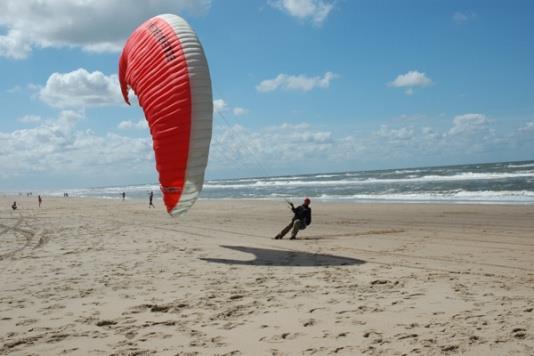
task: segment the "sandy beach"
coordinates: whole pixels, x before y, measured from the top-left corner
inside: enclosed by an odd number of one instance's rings
[[[407,355],[534,355],[534,205],[389,204],[313,203],[313,224],[294,241],[272,239],[292,216],[283,201],[200,200],[184,218],[169,218],[158,201],[155,209],[148,209],[148,201],[46,198],[39,209],[36,198],[16,197],[19,209],[13,212],[9,207],[14,198],[0,197],[0,354],[19,355]]]

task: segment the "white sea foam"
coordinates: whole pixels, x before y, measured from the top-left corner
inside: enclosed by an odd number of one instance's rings
[[[462,191],[438,193],[409,193],[387,194],[367,194],[343,195],[322,195],[314,199],[329,201],[405,201],[422,202],[445,201],[474,202],[530,203],[534,203],[534,191]]]
[[[419,169],[408,169],[404,170],[400,169],[399,170],[395,170],[394,173],[397,174],[415,173],[419,173],[423,171]]]
[[[376,178],[370,178],[365,180],[365,182],[372,183],[384,183],[407,182],[427,182],[450,181],[484,180],[491,180],[515,178],[519,178],[534,177],[534,172],[526,171],[525,172],[503,173],[480,173],[466,172],[453,175],[428,175],[419,177],[395,178],[388,178],[384,179]]]
[[[526,163],[524,164],[511,164],[507,165],[507,168],[523,168],[534,167],[534,163]]]
[[[312,178],[331,178],[336,177],[339,175],[331,174],[322,174],[318,175],[312,176]]]
[[[418,177],[413,175],[403,178],[387,178],[347,179],[318,181],[312,180],[290,180],[284,177],[277,180],[257,180],[248,184],[222,184],[217,181],[213,181],[207,182],[203,187],[207,189],[231,189],[258,188],[280,186],[290,186],[294,187],[303,186],[343,186],[367,184],[394,183],[427,182],[458,181],[483,180],[491,180],[515,178],[534,178],[534,172],[528,171],[522,172],[498,173],[480,173],[466,172],[453,175],[429,175]]]

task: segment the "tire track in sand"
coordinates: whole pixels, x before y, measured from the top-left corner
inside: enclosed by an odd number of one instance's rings
[[[24,236],[25,242],[23,246],[15,249],[6,253],[0,254],[0,260],[2,260],[13,257],[16,253],[20,252],[26,248],[29,247],[35,235],[36,234],[32,231],[20,228],[19,226],[24,222],[24,218],[21,214],[15,223],[15,224],[11,226],[3,224],[0,224],[0,227],[4,229],[0,233],[0,237],[12,231],[15,235],[15,236],[20,235]]]

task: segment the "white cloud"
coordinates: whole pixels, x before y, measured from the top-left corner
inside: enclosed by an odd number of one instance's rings
[[[517,130],[521,133],[530,133],[534,134],[534,121],[530,122],[528,122],[522,127]]]
[[[225,100],[221,99],[217,99],[213,101],[213,106],[214,114],[218,114],[217,113],[221,114],[229,112],[233,114],[235,116],[242,116],[248,114],[248,109],[247,109],[240,107],[233,107],[233,108],[228,105]]]
[[[23,88],[19,85],[17,85],[11,88],[6,90],[6,93],[13,94],[17,93],[22,92]]]
[[[39,90],[39,98],[46,103],[51,106],[60,108],[98,106],[116,104],[122,103],[121,93],[117,75],[111,75],[107,76],[98,71],[89,73],[86,69],[79,69],[68,73],[54,73],[49,77],[45,86]]]
[[[378,131],[376,136],[389,140],[399,140],[404,141],[412,139],[414,136],[414,131],[412,128],[408,127],[394,128],[390,128],[386,125],[382,125]]]
[[[120,129],[147,129],[148,127],[148,122],[144,119],[142,119],[136,122],[129,120],[122,121],[116,126]]]
[[[280,127],[281,129],[286,130],[288,129],[293,130],[303,130],[310,129],[311,127],[311,125],[307,123],[303,122],[298,124],[283,123]]]
[[[148,18],[163,13],[174,13],[181,14],[185,11],[194,15],[201,15],[207,12],[211,6],[211,0],[156,0],[135,2],[135,6],[126,6],[123,0],[85,0],[81,1],[61,0],[35,1],[3,0],[0,3],[0,26],[5,27],[7,33],[0,36],[0,56],[18,59],[26,58],[31,52],[33,48],[62,47],[78,47],[88,51],[119,51],[127,36],[138,26]]]
[[[256,86],[256,89],[261,92],[268,92],[276,90],[280,88],[287,90],[303,91],[307,92],[315,88],[328,88],[332,80],[338,77],[337,75],[331,72],[326,72],[323,77],[317,76],[313,77],[309,77],[305,75],[299,75],[295,76],[293,75],[279,74],[276,78],[272,79],[263,80],[260,84]]]
[[[227,110],[227,103],[222,99],[217,99],[213,101],[213,107],[214,113],[218,113],[223,112]]]
[[[439,138],[440,136],[439,134],[435,132],[432,128],[428,127],[423,127],[421,130],[422,135],[427,139],[431,140],[435,140]]]
[[[57,119],[56,123],[69,130],[73,128],[76,124],[78,122],[84,119],[84,115],[82,113],[71,110],[65,110],[60,112],[59,118]]]
[[[2,144],[0,148],[0,179],[10,180],[19,177],[36,177],[37,172],[40,181],[44,176],[55,177],[59,176],[76,177],[90,177],[94,179],[119,172],[123,172],[124,176],[137,174],[138,170],[151,171],[154,167],[150,157],[152,151],[150,138],[131,138],[109,133],[104,135],[98,135],[90,130],[83,131],[76,129],[77,122],[84,119],[83,114],[73,111],[62,111],[56,119],[52,120],[41,121],[38,126],[28,129],[21,129],[10,132],[0,132],[0,140]]]
[[[468,113],[470,114],[465,114],[454,117],[453,122],[453,127],[447,132],[451,135],[470,135],[478,133],[485,131],[488,127],[489,121],[487,117],[483,114],[475,113]]]
[[[405,92],[408,95],[412,95],[414,91],[413,92],[413,88],[418,87],[425,87],[433,84],[432,80],[425,75],[427,74],[414,70],[397,76],[396,79],[389,83],[388,82],[388,86],[392,87],[401,88],[407,88]]]
[[[40,116],[36,115],[25,115],[25,116],[18,118],[17,121],[21,123],[32,124],[38,123],[42,121],[42,119]]]
[[[469,11],[465,11],[461,12],[462,11],[458,11],[454,13],[452,17],[453,21],[457,23],[458,24],[462,24],[467,22],[476,18],[477,15],[473,12]]]
[[[209,167],[211,171],[222,172],[226,170],[229,175],[235,175],[236,166],[241,175],[252,174],[274,174],[278,172],[316,172],[318,168],[324,170],[345,170],[352,169],[362,163],[371,164],[399,164],[399,160],[416,160],[424,156],[440,156],[445,152],[454,153],[470,146],[469,142],[454,143],[446,138],[444,133],[436,132],[429,127],[421,129],[414,125],[405,125],[394,127],[383,125],[373,132],[348,133],[342,132],[337,133],[315,127],[307,123],[286,123],[278,126],[251,129],[238,125],[230,127],[217,127],[213,136]],[[259,166],[267,167],[268,172],[263,171],[259,172]]]
[[[273,7],[301,20],[311,20],[315,25],[320,26],[328,16],[334,7],[334,3],[321,0],[272,0],[268,2]]]
[[[249,110],[241,107],[234,107],[232,111],[235,116],[242,116],[248,114]]]
[[[297,124],[286,123],[279,126],[261,128],[256,130],[251,130],[239,125],[220,127],[215,129],[210,156],[210,167],[215,170],[227,169],[229,167],[235,168],[238,163],[241,168],[251,167],[258,170],[258,165],[273,167],[287,166],[325,159],[325,157],[333,158],[342,148],[331,132],[314,129],[305,123]]]
[[[504,141],[508,144],[507,138],[505,134],[498,135],[492,126],[493,121],[480,113],[469,113],[453,117],[450,128],[437,129],[430,126],[432,119],[427,117],[425,125],[421,127],[421,122],[397,121],[395,126],[381,125],[379,129],[368,135],[359,138],[365,147],[364,153],[370,157],[376,157],[383,162],[386,156],[394,163],[396,159],[417,160],[423,157],[456,157],[460,155],[479,154],[496,148],[498,144],[502,146]]]
[[[7,35],[0,35],[0,57],[4,57],[16,59],[22,59],[27,57],[32,48],[29,40],[22,30],[16,30],[13,29],[8,31]],[[0,24],[4,24],[2,23],[0,17]],[[2,5],[0,4],[0,10]]]

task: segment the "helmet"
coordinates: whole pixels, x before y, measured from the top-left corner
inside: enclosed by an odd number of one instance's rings
[[[305,198],[304,200],[304,204],[308,205],[309,203],[310,205],[311,201],[309,198]]]

